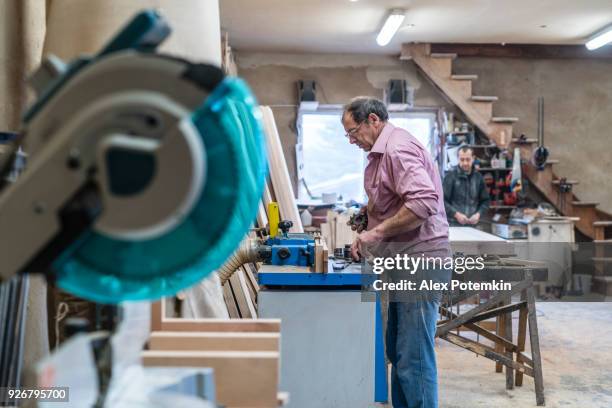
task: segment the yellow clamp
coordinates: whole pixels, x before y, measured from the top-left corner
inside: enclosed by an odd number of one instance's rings
[[[268,205],[268,216],[270,233],[270,237],[275,238],[278,234],[280,218],[279,207],[277,202],[270,202]]]

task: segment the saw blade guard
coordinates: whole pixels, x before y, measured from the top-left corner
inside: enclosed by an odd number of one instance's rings
[[[170,231],[152,239],[140,240],[122,240],[92,229],[54,262],[53,269],[60,287],[78,296],[102,303],[115,303],[128,300],[150,300],[177,293],[201,280],[223,264],[241,241],[255,218],[267,170],[260,111],[254,97],[245,82],[237,78],[227,77],[213,91],[202,105],[192,113],[190,120],[197,129],[205,147],[206,179],[200,195],[184,220]]]

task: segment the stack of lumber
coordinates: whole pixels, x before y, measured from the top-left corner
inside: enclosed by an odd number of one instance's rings
[[[356,232],[352,230],[348,223],[350,216],[345,213],[337,213],[331,210],[327,214],[327,222],[322,224],[321,225],[321,233],[328,246],[333,249],[338,248],[344,248],[344,246],[352,244],[357,234]]]
[[[299,214],[294,192],[278,132],[272,111],[269,107],[263,106],[261,110],[268,156],[270,177],[266,182],[256,218],[257,227],[264,228],[268,225],[268,204],[273,201],[278,202],[281,219],[292,221],[293,225],[291,232],[300,233],[304,232]],[[256,277],[258,268],[256,264],[250,263],[239,268],[223,286],[223,298],[230,318],[257,318],[257,293],[259,289]],[[323,259],[323,247],[319,258]],[[327,265],[325,261],[324,265],[325,269]]]
[[[216,387],[217,404],[231,408],[244,407],[279,407],[278,387],[279,375],[280,319],[242,319],[238,320],[218,319],[186,319],[165,317],[164,302],[157,302],[152,309],[152,330],[148,344],[148,349],[142,352],[142,361],[144,366],[149,367],[170,366],[175,367],[213,367]]]
[[[259,290],[259,286],[257,282],[257,265],[253,263],[247,263],[239,268],[229,279],[223,286],[223,295],[229,314],[229,318],[242,318],[244,319],[257,318],[257,295]]]

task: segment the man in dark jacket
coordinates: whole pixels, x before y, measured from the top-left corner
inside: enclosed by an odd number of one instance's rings
[[[454,169],[448,172],[445,177],[443,185],[445,208],[448,220],[450,224],[471,225],[476,225],[489,208],[490,199],[482,175],[473,169],[474,156],[471,148],[464,146],[459,149],[458,153],[459,165]]]

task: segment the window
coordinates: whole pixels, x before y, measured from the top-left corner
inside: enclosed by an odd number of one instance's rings
[[[363,172],[367,162],[367,154],[347,141],[341,121],[341,110],[320,108],[316,111],[301,111],[298,116],[298,143],[296,147],[299,186],[298,187],[298,199],[301,203],[315,197],[319,197],[324,193],[337,193],[345,201],[354,200],[358,202],[365,202],[367,198],[363,186]],[[433,144],[433,132],[436,116],[434,112],[390,112],[390,122],[407,130],[417,138],[430,152],[434,151]]]

